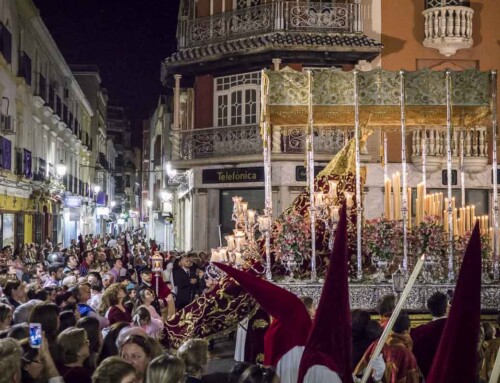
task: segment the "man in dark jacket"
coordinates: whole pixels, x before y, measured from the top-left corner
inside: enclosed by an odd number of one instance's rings
[[[184,254],[179,262],[178,267],[173,269],[173,275],[174,283],[177,289],[176,298],[176,309],[179,310],[185,307],[191,302],[193,294],[193,287],[196,287],[197,283],[197,279],[196,276],[191,274],[190,265],[191,267],[191,261],[190,257],[186,254]]]

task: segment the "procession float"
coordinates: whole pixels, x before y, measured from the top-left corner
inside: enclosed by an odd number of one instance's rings
[[[401,293],[413,268],[422,254],[426,254],[422,271],[405,304],[406,309],[421,312],[426,311],[426,300],[434,291],[452,292],[468,239],[476,221],[480,224],[482,245],[483,277],[481,304],[484,312],[498,310],[500,301],[499,274],[497,147],[488,143],[497,143],[496,96],[496,71],[467,70],[458,72],[422,70],[410,72],[328,70],[299,72],[286,68],[279,71],[263,71],[261,85],[261,130],[265,179],[265,209],[260,214],[239,197],[233,199],[234,234],[220,239],[220,246],[212,251],[211,261],[224,262],[257,274],[300,296],[319,298],[341,206],[347,206],[350,255],[350,308],[374,309],[380,297],[390,293]],[[214,288],[180,311],[166,325],[166,331],[174,344],[186,336],[208,337],[233,329],[239,321],[255,312],[256,306],[252,298],[214,266],[209,265],[208,273],[217,283]],[[271,169],[273,145],[281,145],[279,138],[283,127],[306,132],[306,151],[307,187],[279,217],[272,217]],[[367,137],[379,133],[382,172],[384,179],[384,214],[379,217],[365,220],[364,211],[369,201],[363,193],[368,170],[362,165],[362,155]],[[492,165],[489,213],[479,215],[474,205],[465,203],[465,158],[487,159],[489,155]],[[341,131],[345,146],[319,174],[315,174],[314,156],[316,143],[322,140],[324,131]],[[429,172],[428,165],[437,153],[445,156],[446,193],[428,193],[426,183]],[[398,171],[389,174],[387,138],[389,134],[400,136],[400,162]],[[407,148],[410,144],[413,153],[420,153],[419,161],[411,161],[413,167],[418,167],[420,175],[409,180]],[[461,192],[458,200],[454,197],[452,185],[453,169],[457,169]],[[487,162],[474,165],[486,167]]]

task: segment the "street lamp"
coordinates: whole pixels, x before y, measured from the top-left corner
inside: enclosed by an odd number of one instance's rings
[[[167,162],[166,165],[166,172],[167,176],[172,177],[176,175],[177,174],[177,170],[173,169],[170,162]]]
[[[160,196],[162,200],[162,201],[166,202],[172,199],[173,195],[166,189],[164,189],[160,191]]]
[[[116,205],[116,201],[111,201],[110,204],[111,208],[114,208]]]
[[[93,186],[94,193],[97,194],[99,193],[100,189],[100,185],[96,184]]]
[[[56,170],[57,174],[61,179],[66,174],[67,168],[62,159],[61,159],[59,164],[56,165]]]
[[[153,205],[153,201],[151,200],[147,200],[147,202],[146,203],[149,208],[151,208]]]

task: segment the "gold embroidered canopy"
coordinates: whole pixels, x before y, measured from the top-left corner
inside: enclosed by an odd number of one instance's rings
[[[363,127],[395,130],[401,125],[400,102],[400,73],[380,70],[366,72],[358,72],[360,122]],[[313,73],[312,96],[314,127],[338,127],[343,129],[354,125],[354,73],[337,70],[325,70]],[[446,88],[444,71],[419,70],[405,73],[406,102],[406,126],[446,126]],[[308,91],[307,74],[286,68],[278,72],[268,71],[269,83],[268,110],[270,122],[274,125],[289,126],[307,125],[308,115]],[[481,124],[485,124],[490,116],[490,73],[473,70],[467,70],[460,72],[452,72],[452,124],[456,126],[471,127]]]

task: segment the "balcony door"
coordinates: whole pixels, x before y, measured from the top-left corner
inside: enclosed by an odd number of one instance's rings
[[[229,126],[256,125],[259,120],[260,106],[258,101],[260,96],[260,73],[255,72],[246,74],[223,77],[215,79],[214,126]]]

